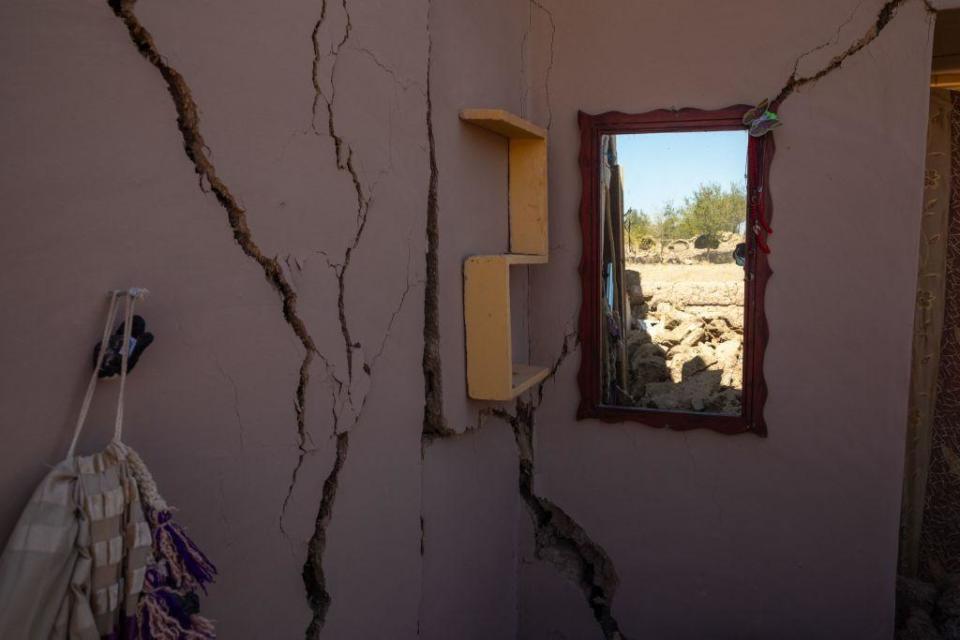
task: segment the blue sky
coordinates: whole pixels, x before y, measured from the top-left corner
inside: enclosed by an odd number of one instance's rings
[[[625,211],[632,208],[646,212],[655,219],[665,204],[671,201],[677,206],[701,184],[717,182],[726,187],[732,182],[745,183],[748,137],[745,130],[731,131],[685,132],[617,135],[618,162],[623,168]]]

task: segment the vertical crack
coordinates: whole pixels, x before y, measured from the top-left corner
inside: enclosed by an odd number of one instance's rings
[[[341,0],[340,4],[345,16],[345,26],[339,39],[325,53],[321,44],[321,32],[328,17],[328,0],[323,0],[320,15],[311,32],[312,56],[311,79],[314,90],[311,126],[315,135],[327,135],[332,143],[336,168],[350,178],[355,198],[355,230],[338,264],[322,252],[337,282],[338,322],[343,341],[347,372],[345,386],[346,401],[353,411],[353,425],[358,422],[365,406],[368,394],[364,392],[359,400],[354,398],[353,387],[355,376],[364,375],[369,379],[373,377],[373,368],[384,351],[395,321],[400,313],[411,287],[409,261],[405,286],[395,309],[390,316],[382,339],[376,352],[362,362],[362,374],[355,370],[355,352],[363,347],[351,334],[346,301],[347,276],[355,250],[359,247],[368,221],[376,184],[365,189],[355,162],[355,151],[338,129],[335,111],[337,68],[341,54],[351,37],[353,26],[347,0]],[[302,575],[308,603],[314,613],[305,634],[308,640],[318,638],[324,626],[332,598],[327,587],[323,564],[327,533],[339,484],[339,476],[348,455],[349,431],[340,429],[335,402],[333,430],[336,441],[336,457],[334,465],[324,483],[321,501],[308,545],[308,552]],[[329,96],[325,91],[321,79],[321,63],[328,54],[333,60],[329,73]],[[397,85],[405,86],[399,76],[380,62],[371,50],[359,50],[391,76]],[[325,132],[316,123],[321,114],[326,114]]]
[[[435,438],[452,436],[454,431],[447,425],[443,410],[442,371],[440,344],[439,286],[439,207],[438,192],[439,174],[433,118],[432,83],[433,40],[432,35],[432,0],[426,0],[426,19],[427,53],[425,69],[425,122],[428,147],[428,170],[425,234],[426,238],[422,367],[424,386],[424,408],[421,432],[420,561],[421,579],[420,602],[418,606],[417,633],[419,638],[423,608],[423,577],[426,542],[426,526],[423,505],[423,468],[427,444]]]
[[[428,45],[426,71],[426,126],[429,155],[429,172],[426,219],[426,276],[424,302],[424,317],[422,365],[425,389],[425,396],[422,435],[425,440],[453,432],[448,426],[443,412],[439,304],[439,230],[438,167],[432,108],[431,73],[433,44],[430,25],[432,3],[427,4],[427,25]]]
[[[355,191],[357,226],[353,238],[345,250],[342,262],[336,264],[327,259],[328,266],[333,270],[337,283],[338,320],[344,343],[347,370],[346,389],[347,397],[352,406],[353,353],[360,345],[351,338],[345,305],[345,279],[353,251],[359,244],[366,224],[370,201],[364,194],[361,182],[353,162],[353,150],[336,131],[334,104],[336,87],[335,76],[340,51],[348,40],[352,30],[352,23],[346,0],[342,0],[341,5],[346,17],[346,24],[340,40],[329,52],[335,57],[330,74],[331,96],[327,96],[322,89],[319,76],[321,59],[320,31],[327,18],[327,0],[323,0],[320,15],[311,32],[311,41],[314,55],[311,67],[311,79],[314,90],[311,125],[315,134],[320,135],[316,122],[319,103],[324,102],[327,119],[327,132],[333,144],[337,169],[349,173]],[[327,540],[326,536],[339,486],[339,477],[349,451],[349,432],[339,430],[335,399],[333,409],[334,418],[333,430],[336,440],[336,450],[334,464],[323,484],[321,499],[311,536],[308,542],[307,555],[302,572],[307,601],[313,614],[305,633],[306,640],[316,640],[324,627],[332,598],[328,589],[323,563]],[[303,459],[302,455],[292,477],[294,485]]]
[[[543,404],[545,386],[553,380],[563,364],[579,345],[576,332],[572,331],[564,335],[560,351],[547,376],[528,397],[517,398],[514,413],[501,408],[494,408],[483,411],[480,415],[492,415],[505,421],[513,430],[518,454],[519,480],[518,487],[520,496],[530,513],[535,529],[535,552],[537,557],[552,564],[564,575],[576,583],[583,593],[586,601],[606,640],[627,640],[611,610],[619,580],[614,563],[606,552],[570,515],[548,498],[538,495],[534,488],[535,468],[534,428],[537,409]],[[425,447],[433,439],[447,439],[465,437],[470,431],[462,434],[451,432],[436,434],[423,442]],[[421,556],[424,551],[425,538],[423,517],[421,511]]]
[[[612,611],[612,604],[619,582],[613,561],[602,547],[590,538],[585,529],[560,507],[550,500],[535,492],[535,453],[534,434],[536,411],[542,403],[545,384],[554,377],[567,357],[577,345],[575,333],[565,335],[561,350],[547,378],[539,384],[532,399],[518,398],[513,413],[503,409],[494,409],[493,414],[508,423],[514,432],[518,455],[519,477],[519,493],[532,518],[535,532],[535,553],[538,558],[549,562],[579,586],[606,640],[626,640]]]
[[[535,467],[533,439],[536,407],[532,402],[518,398],[514,414],[499,409],[495,414],[508,422],[513,429],[518,452],[519,474],[519,493],[530,513],[535,529],[535,552],[537,557],[551,563],[562,573],[578,584],[606,640],[626,640],[612,612],[612,603],[619,581],[613,561],[601,546],[592,540],[584,529],[564,510],[547,498],[537,495],[534,487]]]
[[[367,222],[371,198],[365,195],[359,174],[354,164],[354,153],[352,148],[337,131],[334,107],[336,92],[335,76],[340,53],[351,36],[352,20],[346,0],[340,0],[346,21],[341,39],[328,52],[334,59],[329,78],[331,95],[327,96],[320,83],[320,65],[324,56],[321,50],[320,32],[328,17],[328,0],[323,0],[320,15],[311,33],[311,40],[314,55],[311,68],[314,93],[312,112],[312,127],[315,134],[321,134],[316,124],[320,103],[324,103],[327,123],[326,132],[333,143],[337,169],[349,175],[354,189],[356,204],[356,228],[353,238],[345,250],[343,258],[339,264],[328,262],[335,275],[338,287],[338,317],[345,350],[347,373],[346,387],[348,398],[352,399],[351,385],[353,380],[354,350],[360,346],[351,336],[345,305],[345,280],[353,252],[359,245]]]
[[[315,523],[314,532],[308,543],[307,558],[302,569],[302,577],[306,589],[308,602],[313,612],[312,618],[305,635],[307,640],[317,640],[323,628],[332,599],[327,587],[323,563],[323,557],[327,541],[326,532],[332,516],[332,512],[338,489],[340,473],[346,460],[349,447],[349,433],[345,432],[336,435],[336,455],[334,464],[323,484],[322,496]]]
[[[543,12],[550,22],[550,57],[543,75],[543,88],[547,111],[547,130],[550,131],[550,126],[553,122],[553,109],[550,103],[550,78],[553,73],[553,61],[556,49],[557,29],[557,24],[553,16],[553,12],[548,9],[538,0],[530,0],[530,14],[527,24],[527,29],[523,35],[523,41],[520,46],[522,62],[520,72],[520,77],[523,84],[520,102],[520,108],[525,111],[528,93],[526,77],[527,59],[527,42],[533,29],[533,10],[537,9]]]

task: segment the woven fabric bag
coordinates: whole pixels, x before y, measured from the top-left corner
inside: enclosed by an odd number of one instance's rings
[[[138,454],[121,442],[128,348],[123,351],[114,438],[102,452],[89,456],[75,456],[76,445],[90,407],[105,349],[101,349],[90,379],[67,456],[46,475],[29,500],[0,558],[0,638],[39,640],[55,639],[84,640],[113,639],[204,640],[215,637],[212,623],[197,614],[198,592],[212,580],[217,570],[171,519],[170,511]],[[118,298],[124,296],[124,344],[129,344],[134,305],[142,290],[112,293],[101,345],[105,345],[119,307]]]

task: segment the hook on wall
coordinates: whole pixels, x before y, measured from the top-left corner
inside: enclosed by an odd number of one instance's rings
[[[127,350],[127,372],[132,371],[143,352],[154,340],[154,335],[146,331],[146,323],[143,317],[139,315],[133,315],[132,319],[129,343],[124,346],[124,322],[120,322],[113,334],[107,340],[106,350],[98,374],[98,378],[109,378],[119,375],[121,370],[124,351]],[[120,297],[125,296],[130,296],[133,300],[144,299],[149,290],[134,287],[129,289],[109,291],[108,295]],[[97,367],[100,351],[103,346],[102,342],[98,342],[95,346],[93,353],[93,367]]]

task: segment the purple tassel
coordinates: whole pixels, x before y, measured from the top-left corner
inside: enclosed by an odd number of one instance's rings
[[[184,592],[169,586],[169,579],[156,564],[148,568],[145,579],[143,592],[138,608],[135,631],[139,640],[214,640],[216,636],[213,625],[209,620],[198,615],[199,600],[194,591]]]
[[[169,513],[160,513],[160,518],[165,520],[160,526],[167,532],[177,549],[181,561],[206,594],[205,584],[213,582],[216,572],[216,568],[203,552],[193,542],[179,525],[171,521]]]
[[[146,515],[153,527],[155,564],[149,566],[145,577],[143,594],[138,609],[137,631],[143,640],[152,640],[158,635],[164,639],[189,640],[211,640],[216,637],[212,622],[198,615],[199,606],[198,589],[206,591],[205,584],[212,582],[217,572],[215,566],[175,522],[168,510],[156,511],[146,508]]]
[[[154,593],[160,601],[162,601],[170,615],[176,618],[182,627],[190,627],[190,614],[183,605],[183,598],[167,588],[161,588]]]
[[[206,584],[212,582],[217,572],[215,567],[209,559],[190,539],[179,525],[172,521],[171,513],[165,511],[148,514],[154,524],[155,548],[158,552],[158,562],[165,565],[168,582],[178,588],[184,587],[189,590],[196,588],[202,589],[206,594]]]

